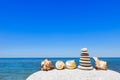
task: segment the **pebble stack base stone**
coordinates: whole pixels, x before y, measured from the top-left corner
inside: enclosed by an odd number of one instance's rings
[[[78,66],[79,69],[86,70],[92,70],[93,69],[92,65],[91,67],[86,67]]]

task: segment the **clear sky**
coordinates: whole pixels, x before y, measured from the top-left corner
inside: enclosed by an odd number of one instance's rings
[[[81,48],[86,47],[88,48],[90,56],[97,56],[102,57],[100,56],[109,57],[120,57],[120,0],[76,0],[43,0],[12,0],[1,0],[0,3],[0,57],[79,57]]]

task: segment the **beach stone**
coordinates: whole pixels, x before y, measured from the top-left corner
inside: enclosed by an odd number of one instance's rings
[[[91,64],[90,58],[88,52],[87,48],[82,48],[81,51],[80,60],[79,61],[80,65],[78,67],[79,69],[86,70],[92,70],[93,68]]]
[[[81,51],[83,52],[87,52],[87,48],[82,48]]]

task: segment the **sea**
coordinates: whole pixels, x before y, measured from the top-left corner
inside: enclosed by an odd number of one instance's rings
[[[0,80],[26,80],[27,77],[31,75],[31,74],[35,72],[40,71],[41,61],[42,61],[46,58],[0,58]],[[104,60],[108,62],[108,69],[116,71],[120,73],[120,58],[101,58],[99,59]],[[52,60],[53,64],[55,65],[55,64],[57,60],[61,60],[65,62],[68,60],[75,60],[78,66],[79,64],[79,58],[49,58],[47,59]],[[94,61],[91,57],[91,62],[94,67]]]

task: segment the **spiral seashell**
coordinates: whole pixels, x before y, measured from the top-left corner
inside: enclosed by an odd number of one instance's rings
[[[53,62],[47,59],[45,59],[45,60],[41,62],[41,70],[45,71],[52,70],[54,68],[52,63]]]
[[[55,65],[56,67],[56,69],[60,70],[64,69],[65,65],[63,61],[57,61]]]
[[[93,57],[93,58],[95,62],[95,68],[98,70],[107,70],[107,62],[105,61],[99,60],[98,57]]]

